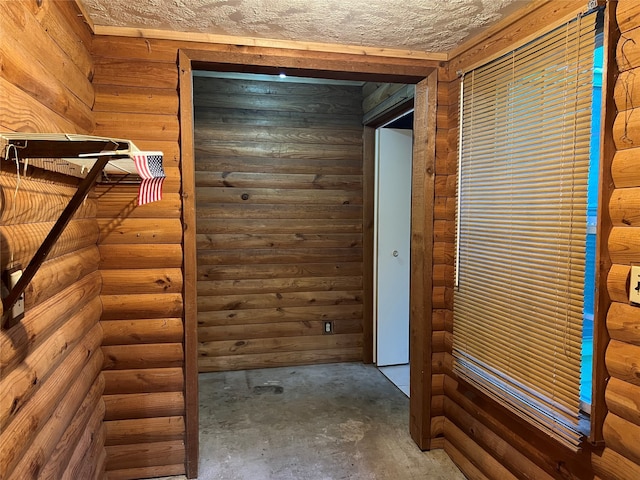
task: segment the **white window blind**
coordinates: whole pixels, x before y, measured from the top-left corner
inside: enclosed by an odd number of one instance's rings
[[[523,418],[575,449],[579,448],[581,438],[587,424],[580,411],[580,378],[586,233],[587,192],[596,16],[592,14],[575,20],[464,76],[462,89],[456,270],[457,288],[454,297],[454,372]]]

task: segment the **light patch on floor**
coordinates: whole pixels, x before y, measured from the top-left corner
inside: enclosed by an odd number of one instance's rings
[[[408,397],[410,397],[410,368],[408,363],[403,365],[398,365],[378,367],[381,372],[399,389]]]

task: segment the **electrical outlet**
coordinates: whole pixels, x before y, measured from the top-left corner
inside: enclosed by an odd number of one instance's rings
[[[629,298],[630,302],[635,304],[640,305],[640,265],[632,265],[630,275]]]
[[[324,327],[323,334],[333,334],[333,322],[331,321],[325,321],[324,323]]]
[[[21,277],[23,272],[21,266],[19,265],[4,271],[4,277],[7,289],[7,293],[15,288],[16,285]],[[25,297],[23,292],[17,300],[11,309],[11,317],[13,321],[17,321],[23,318],[25,310]]]

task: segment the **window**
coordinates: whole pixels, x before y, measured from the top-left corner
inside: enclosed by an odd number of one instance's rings
[[[454,368],[457,374],[526,420],[576,450],[590,426],[581,401],[581,369],[591,352],[585,340],[585,361],[583,361],[583,335],[590,331],[585,318],[585,288],[593,290],[593,280],[585,267],[587,259],[589,176],[594,102],[594,58],[601,15],[591,14],[574,20],[508,54],[464,75],[462,89],[456,269],[456,291],[454,297]]]

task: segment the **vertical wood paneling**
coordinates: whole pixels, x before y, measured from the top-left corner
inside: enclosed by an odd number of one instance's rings
[[[93,82],[96,93],[95,113],[96,125],[95,134],[130,139],[140,148],[163,151],[167,179],[164,184],[162,201],[137,207],[137,186],[97,186],[97,213],[99,229],[100,271],[103,282],[101,297],[103,305],[102,324],[105,335],[103,340],[106,414],[105,429],[107,478],[131,479],[149,476],[184,474],[184,380],[183,315],[182,232],[180,188],[180,158],[177,77],[176,61],[152,61],[130,58],[131,52],[126,49],[94,52],[96,68]]]
[[[362,221],[363,217],[361,91],[357,86],[328,85],[236,80],[194,77],[195,126],[194,130],[198,267],[199,370],[210,371],[336,361],[360,360],[362,356],[362,318],[344,317],[334,306],[362,306]],[[310,315],[334,324],[334,335],[323,335],[323,322],[305,320]],[[298,309],[299,314],[286,316],[275,322],[271,318],[289,308]],[[237,333],[229,340],[231,330]],[[248,326],[246,317],[253,317]]]
[[[91,193],[25,291],[26,316],[12,328],[0,331],[0,466],[2,479],[62,478],[72,456],[92,468],[83,472],[82,479],[102,478],[103,467],[91,457],[105,455],[104,439],[99,434],[104,414],[101,339],[99,294],[101,281],[98,269],[99,256],[96,244],[98,229],[95,197]],[[2,61],[0,72],[0,131],[91,133],[94,125],[92,109],[94,94],[91,80],[93,65],[86,40],[91,36],[72,2],[32,2],[26,1],[4,2],[0,23],[0,54]],[[11,260],[20,262],[24,268],[75,191],[77,181],[55,174],[31,170],[22,178],[16,195],[17,176],[5,162],[0,171],[0,194],[3,207],[0,220],[1,268],[5,268]],[[82,440],[82,434],[94,439],[90,445]]]

